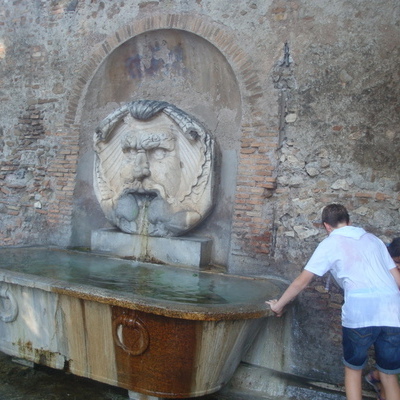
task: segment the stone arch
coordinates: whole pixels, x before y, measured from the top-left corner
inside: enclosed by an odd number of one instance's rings
[[[186,15],[169,14],[149,17],[135,22],[120,29],[102,43],[94,52],[79,76],[71,92],[64,124],[68,127],[78,123],[79,106],[84,96],[85,89],[97,69],[110,53],[123,43],[133,37],[149,31],[161,29],[178,29],[193,33],[205,39],[215,46],[227,59],[237,76],[242,96],[247,101],[243,102],[244,106],[249,105],[251,109],[245,110],[243,124],[251,124],[251,114],[256,111],[254,105],[256,99],[263,96],[260,80],[253,67],[251,58],[236,43],[236,39],[233,33],[228,32],[214,23],[206,22],[203,17]]]

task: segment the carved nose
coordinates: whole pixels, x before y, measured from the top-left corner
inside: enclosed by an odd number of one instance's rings
[[[143,178],[149,176],[150,174],[149,164],[146,153],[144,150],[139,150],[136,157],[135,161],[134,172],[136,178]]]

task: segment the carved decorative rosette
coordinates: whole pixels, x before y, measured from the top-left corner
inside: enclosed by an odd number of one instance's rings
[[[18,315],[18,303],[6,284],[0,284],[0,320],[7,322],[11,322],[15,321]]]

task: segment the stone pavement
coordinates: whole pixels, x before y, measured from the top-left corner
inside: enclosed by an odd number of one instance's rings
[[[128,391],[123,389],[111,386],[87,379],[78,377],[61,371],[36,365],[34,368],[13,361],[11,357],[0,352],[0,400],[128,400]],[[219,394],[200,397],[197,400],[257,400],[256,397],[243,394]]]
[[[123,389],[111,386],[53,369],[36,365],[34,368],[13,361],[11,357],[0,352],[0,400],[128,400],[128,391]],[[256,395],[252,393],[234,392],[228,388],[218,393],[197,398],[197,400],[345,400],[344,393],[304,385],[299,382],[288,382],[288,389],[284,398],[278,397],[271,398]],[[367,393],[364,399],[369,400],[377,397],[372,393]]]

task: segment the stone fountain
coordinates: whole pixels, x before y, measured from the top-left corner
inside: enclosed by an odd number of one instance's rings
[[[92,232],[91,252],[36,247],[0,249],[0,350],[14,356],[127,389],[131,399],[151,399],[196,397],[217,391],[230,380],[258,329],[261,320],[272,313],[265,305],[265,300],[279,295],[281,288],[279,282],[228,275],[209,267],[211,242],[208,238],[192,238],[186,234],[203,221],[212,211],[214,182],[214,144],[211,135],[192,117],[170,103],[142,100],[129,103],[115,110],[101,122],[94,136],[95,161],[94,166],[95,195],[111,227]]]
[[[180,237],[192,229],[207,217],[213,206],[214,162],[214,143],[210,134],[195,119],[176,107],[166,102],[142,100],[130,103],[119,108],[102,121],[94,136],[94,145],[96,154],[94,170],[95,194],[107,219],[120,230],[109,229],[92,232],[92,249],[111,252],[123,256],[152,259],[168,263],[194,266],[208,265],[211,242],[204,238],[196,239],[166,240],[162,238]]]

